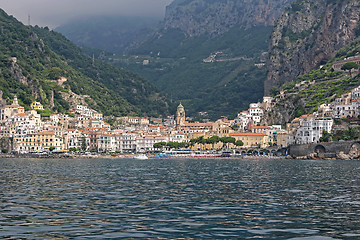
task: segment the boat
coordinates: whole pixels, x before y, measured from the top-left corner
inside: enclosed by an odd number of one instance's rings
[[[146,160],[149,158],[144,154],[140,154],[136,156],[134,156],[134,159],[141,160]]]

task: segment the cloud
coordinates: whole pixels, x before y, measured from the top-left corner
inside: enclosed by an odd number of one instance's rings
[[[55,27],[73,19],[88,16],[101,16],[106,15],[129,16],[163,16],[165,11],[165,7],[173,1],[171,0],[0,0],[0,6],[9,14],[26,24],[28,21],[28,15],[31,15],[31,24],[35,25]]]

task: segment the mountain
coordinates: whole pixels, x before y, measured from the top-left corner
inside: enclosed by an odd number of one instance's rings
[[[317,110],[321,104],[328,104],[330,103],[343,94],[349,92],[360,85],[360,75],[349,76],[346,72],[337,72],[333,70],[333,65],[336,61],[340,61],[346,58],[352,57],[359,54],[360,50],[360,36],[353,41],[342,48],[335,53],[335,57],[331,59],[320,69],[313,70],[306,74],[300,76],[293,81],[284,84],[280,87],[281,93],[280,95],[278,91],[271,91],[275,98],[272,110],[265,115],[265,122],[269,124],[282,124],[284,125],[295,118],[305,114],[310,114]]]
[[[47,28],[31,27],[25,26],[14,18],[7,15],[4,11],[0,10],[0,87],[4,99],[12,99],[13,95],[17,94],[21,104],[27,107],[35,100],[39,101],[52,111],[65,112],[69,109],[72,99],[78,98],[93,108],[100,111],[106,115],[120,116],[130,114],[135,115],[150,114],[148,115],[166,114],[168,110],[167,102],[159,93],[154,86],[137,75],[98,60],[94,60],[82,54],[81,50],[60,34],[51,31]],[[59,85],[56,80],[59,77],[65,77],[69,79],[63,85]]]
[[[294,80],[299,76],[319,67],[325,64],[336,55],[338,50],[355,39],[360,33],[359,17],[360,15],[360,1],[344,0],[320,0],[316,1],[298,0],[292,4],[276,22],[271,38],[270,45],[270,57],[268,63],[268,74],[265,83],[265,95],[269,94],[272,87],[278,87],[286,82]]]
[[[220,35],[226,32],[232,28],[238,25],[246,29],[256,26],[272,26],[274,22],[282,13],[285,7],[289,5],[294,0],[207,0],[175,0],[166,8],[165,22],[163,27],[165,30],[170,29],[179,29],[188,36],[199,36],[204,34],[211,35]]]
[[[97,49],[101,49],[118,54],[122,54],[127,51],[128,48],[132,48],[149,34],[152,30],[161,20],[157,18],[145,17],[127,17],[105,16],[97,16],[73,20],[56,28],[55,31],[60,32],[70,40],[79,46],[83,46]]]
[[[101,56],[114,64],[132,70],[149,80],[175,100],[182,101],[189,114],[194,115],[200,112],[207,112],[209,118],[215,118],[225,115],[230,115],[247,108],[249,103],[261,99],[264,91],[263,85],[266,75],[265,61],[267,54],[273,22],[292,1],[288,0],[257,0],[253,1],[243,0],[183,0],[174,2],[166,9],[166,17],[158,29],[139,46],[129,52],[128,56]]]

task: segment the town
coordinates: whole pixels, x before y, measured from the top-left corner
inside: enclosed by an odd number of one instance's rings
[[[85,105],[74,105],[68,114],[52,114],[43,118],[38,112],[44,109],[43,105],[39,102],[33,102],[28,111],[20,105],[16,96],[8,106],[4,100],[0,104],[0,124],[2,153],[15,153],[19,154],[32,153],[41,153],[92,152],[125,154],[134,153],[149,153],[160,152],[165,149],[214,150],[234,149],[239,153],[255,152],[259,154],[261,149],[281,149],[293,144],[305,144],[319,142],[324,134],[333,132],[334,125],[334,119],[353,118],[360,116],[360,86],[327,104],[322,104],[314,114],[299,116],[285,126],[264,124],[263,117],[272,107],[275,100],[271,97],[264,97],[262,102],[256,103],[251,103],[248,110],[240,112],[234,120],[222,118],[212,122],[195,122],[186,117],[184,106],[180,103],[175,114],[164,119],[151,117],[118,117],[112,126],[104,120],[103,115]]]

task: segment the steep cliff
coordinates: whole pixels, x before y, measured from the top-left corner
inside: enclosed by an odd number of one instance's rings
[[[204,34],[213,35],[220,35],[237,25],[239,25],[246,29],[255,26],[272,26],[274,22],[282,13],[285,7],[289,5],[294,0],[221,0],[177,0],[167,7],[164,25],[165,30],[170,29],[180,29],[188,36],[199,36]]]
[[[335,58],[332,59],[320,69],[313,70],[306,74],[299,77],[294,81],[286,83],[280,87],[280,93],[273,91],[271,92],[276,95],[272,104],[272,109],[266,112],[264,119],[264,123],[273,124],[286,124],[295,118],[305,114],[310,114],[317,110],[320,105],[324,104],[328,104],[332,102],[343,94],[349,92],[354,88],[360,86],[360,75],[355,75],[349,76],[349,74],[341,71],[339,72],[333,70],[333,64],[342,59],[356,55],[360,52],[360,36],[349,44],[337,51]]]
[[[130,52],[133,56],[122,59],[116,59],[113,63],[136,72],[153,82],[163,91],[174,99],[182,102],[190,115],[207,112],[209,118],[215,118],[223,116],[229,116],[247,108],[249,103],[258,101],[263,95],[263,84],[266,77],[266,69],[264,59],[267,55],[270,37],[274,21],[293,0],[175,0],[167,9],[165,18],[159,29],[136,49]],[[111,61],[115,58],[111,56]]]
[[[264,85],[265,95],[269,94],[272,87],[277,87],[286,82],[294,80],[298,76],[317,68],[327,62],[335,56],[338,50],[355,39],[359,32],[360,1],[346,0],[321,0],[315,1],[303,0],[294,2],[277,21],[272,34],[270,45],[270,55],[268,65],[268,75]]]

